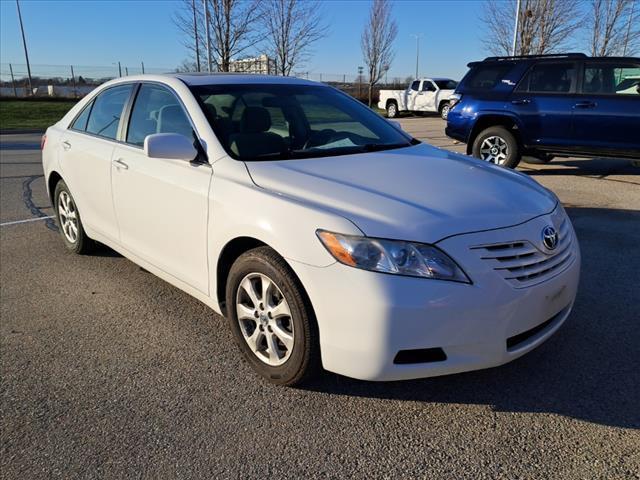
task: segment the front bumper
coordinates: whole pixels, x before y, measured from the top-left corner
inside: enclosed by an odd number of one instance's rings
[[[515,227],[474,234],[461,235],[441,241],[438,245],[459,263],[475,283],[467,284],[382,274],[355,269],[338,263],[322,268],[292,262],[292,266],[307,290],[318,320],[323,367],[329,371],[364,380],[398,380],[443,375],[497,366],[515,359],[535,348],[555,333],[569,315],[577,292],[580,268],[579,248],[572,228],[572,259],[559,271],[531,286],[516,288],[494,269],[485,264],[469,246],[474,244],[523,238],[536,238],[551,216],[543,216]],[[397,364],[396,356],[403,350],[442,349],[447,359]]]

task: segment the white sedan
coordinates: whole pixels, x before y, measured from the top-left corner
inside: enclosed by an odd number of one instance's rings
[[[76,105],[63,119],[48,129],[42,145],[46,181],[65,245],[72,252],[86,254],[100,241],[224,315],[244,356],[258,373],[274,383],[292,385],[306,380],[320,368],[359,379],[392,380],[440,375],[500,365],[519,357],[547,340],[568,317],[576,295],[580,266],[579,246],[570,221],[555,195],[524,175],[421,143],[358,102],[331,87],[297,79],[264,76],[179,74],[127,77],[105,83]]]

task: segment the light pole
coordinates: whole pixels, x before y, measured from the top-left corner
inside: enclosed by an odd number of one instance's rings
[[[210,45],[209,19],[208,4],[208,0],[203,0],[204,5],[205,21],[205,28],[207,47],[207,58],[208,72],[210,73],[212,70],[212,65]]]
[[[415,76],[416,80],[418,78],[419,70],[419,42],[420,38],[424,35],[421,33],[417,34],[410,35],[416,39],[416,67]]]
[[[521,0],[517,0],[516,6],[515,23],[513,36],[512,49],[511,53],[514,57],[516,54],[517,38],[519,26],[519,20],[520,8]]]
[[[26,41],[21,14],[19,2],[20,1],[16,0],[16,3],[20,26],[23,44],[25,55],[26,62],[28,75],[29,91],[29,95],[33,95],[32,84],[32,80],[30,66]]]
[[[196,9],[195,0],[192,0],[193,18],[194,33],[195,41],[196,64],[197,71],[200,72],[201,68],[200,67],[199,42],[198,33],[196,13]]]

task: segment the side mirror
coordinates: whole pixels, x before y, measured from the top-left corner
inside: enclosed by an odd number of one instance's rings
[[[188,161],[193,161],[198,154],[192,140],[183,135],[174,133],[160,133],[147,136],[144,141],[144,151],[147,156],[151,158],[155,158],[174,159]]]

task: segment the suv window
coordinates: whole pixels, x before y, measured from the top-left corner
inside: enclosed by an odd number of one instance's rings
[[[411,83],[410,89],[414,91],[418,91],[420,87],[420,82],[421,81],[417,80]]]
[[[640,95],[640,66],[634,65],[606,64],[586,63],[585,68],[582,92],[590,94],[635,95]]]
[[[87,124],[86,131],[96,135],[112,139],[116,139],[120,119],[123,111],[132,89],[132,84],[127,84],[110,88],[99,94],[94,101]]]
[[[184,135],[191,140],[193,132],[190,122],[178,100],[173,93],[161,86],[152,84],[143,84],[138,91],[132,111],[127,134],[126,142],[133,145],[142,146],[146,136],[157,133],[176,133]]]
[[[528,75],[528,92],[551,93],[570,93],[575,80],[576,72],[575,63],[541,63],[534,66]]]
[[[94,102],[92,100],[82,111],[76,118],[70,128],[74,130],[82,131],[86,131],[87,122]]]
[[[473,90],[490,90],[500,83],[507,73],[512,69],[513,65],[512,63],[503,63],[499,64],[493,64],[479,65],[473,68],[468,74],[464,83],[466,88]]]

